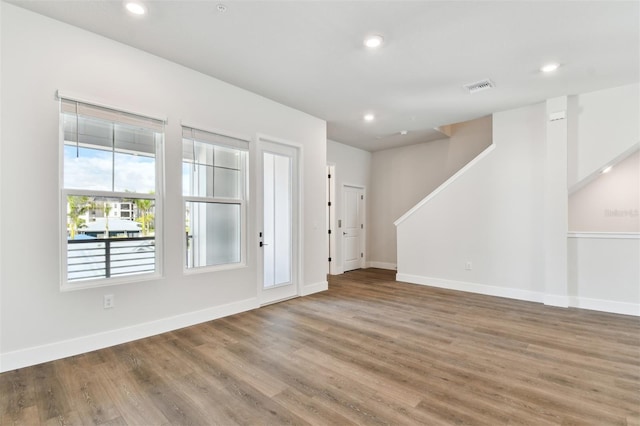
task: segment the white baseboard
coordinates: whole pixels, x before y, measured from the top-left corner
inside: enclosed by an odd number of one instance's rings
[[[153,321],[132,326],[53,343],[0,354],[0,373],[92,351],[144,338],[243,312],[258,308],[259,304],[257,298],[252,298],[245,300]]]
[[[301,292],[301,296],[305,296],[324,291],[328,290],[328,281],[324,281],[320,282],[304,286],[302,286]]]
[[[372,268],[376,268],[390,270],[397,270],[397,264],[393,263],[383,262],[374,261],[370,261],[368,262],[367,263],[367,267]]]
[[[514,299],[542,303],[546,305],[562,307],[572,307],[625,315],[640,316],[640,304],[587,298],[562,296],[563,295],[550,295],[531,291],[493,286],[475,283],[464,282],[427,277],[398,273],[395,280],[399,281],[435,287]]]
[[[570,300],[568,296],[548,294],[544,294],[544,298],[543,303],[546,305],[558,307],[568,308],[570,305]]]
[[[476,283],[449,280],[437,278],[419,276],[407,274],[402,274],[398,273],[395,280],[404,282],[454,290],[462,291],[480,294],[507,298],[541,303],[544,302],[544,296],[542,293],[524,290],[494,286]]]
[[[570,306],[578,308],[625,315],[640,316],[640,304],[605,300],[580,297],[572,297],[570,300]]]

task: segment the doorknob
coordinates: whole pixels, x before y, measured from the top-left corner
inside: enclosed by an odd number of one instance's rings
[[[259,247],[267,246],[268,245],[267,243],[263,243],[262,241],[259,242]],[[259,232],[259,238],[262,239],[263,235],[263,232]]]

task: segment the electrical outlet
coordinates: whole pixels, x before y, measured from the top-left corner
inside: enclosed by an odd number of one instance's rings
[[[467,261],[465,265],[465,270],[472,270],[472,263],[471,261]]]
[[[109,309],[114,307],[115,305],[115,299],[113,294],[109,294],[111,295],[104,295],[103,301],[103,305],[104,309]]]

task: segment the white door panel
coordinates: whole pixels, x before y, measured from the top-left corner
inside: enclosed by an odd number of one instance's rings
[[[343,227],[342,231],[343,243],[343,268],[345,272],[348,271],[361,268],[363,261],[363,237],[364,233],[363,224],[363,209],[364,189],[354,187],[344,186],[343,191]]]

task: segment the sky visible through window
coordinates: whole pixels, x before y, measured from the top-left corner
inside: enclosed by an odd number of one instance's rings
[[[155,159],[147,156],[116,152],[107,150],[78,147],[74,145],[64,145],[64,187],[68,189],[86,189],[91,190],[148,193],[155,191]]]

